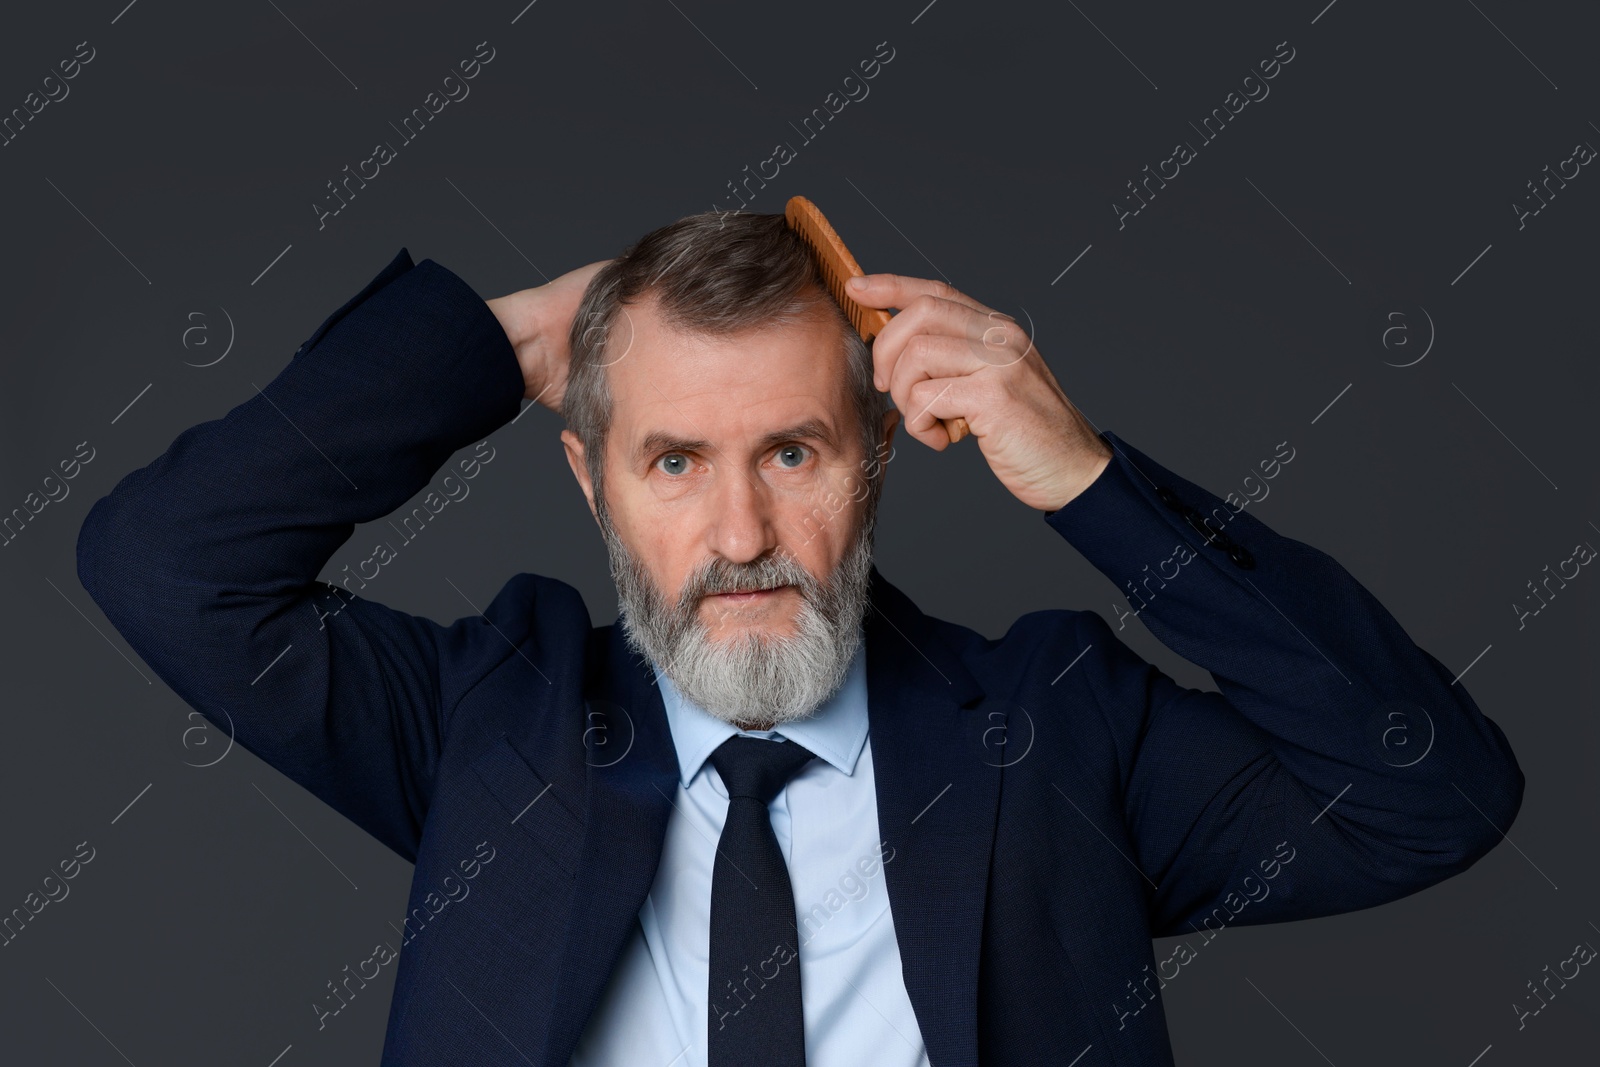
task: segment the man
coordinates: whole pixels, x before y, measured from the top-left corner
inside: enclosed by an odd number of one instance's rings
[[[401,254],[314,333],[263,394],[186,433],[92,508],[79,539],[80,578],[127,640],[187,702],[417,866],[382,1062],[503,1064],[1172,1064],[1158,990],[1187,960],[1154,960],[1151,938],[1350,911],[1394,900],[1462,871],[1493,847],[1519,808],[1524,780],[1501,731],[1360,585],[1327,555],[1282,535],[1081,418],[1017,323],[942,283],[876,274],[854,296],[868,306],[901,309],[868,350],[849,327],[780,215],[692,216],[650,234],[619,258],[486,303],[446,268]],[[595,628],[574,588],[546,576],[515,576],[482,614],[441,627],[314,578],[357,523],[381,518],[420,492],[452,454],[513,419],[524,396],[565,415],[565,454],[607,543],[622,608],[619,625]],[[950,445],[943,421],[963,417],[995,477],[1122,589],[1157,638],[1216,677],[1221,693],[1183,689],[1131,652],[1095,612],[1030,612],[998,640],[924,615],[871,564],[875,510],[901,416],[907,434],[938,451]],[[949,543],[951,566],[982,566],[982,545]]]

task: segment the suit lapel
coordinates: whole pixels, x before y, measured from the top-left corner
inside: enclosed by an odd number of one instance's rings
[[[664,707],[649,663],[626,646],[620,624],[611,628],[607,670],[597,684],[610,692],[588,701],[584,737],[587,768],[586,827],[570,906],[555,1002],[552,1006],[542,1063],[566,1064],[602,994],[653,883],[678,782],[678,766]]]
[[[977,1064],[978,974],[987,886],[1000,786],[1005,717],[1002,703],[983,701],[983,690],[912,602],[873,569],[873,609],[866,624],[869,726],[880,832],[890,858],[884,869],[904,979],[930,1061],[940,1067]]]

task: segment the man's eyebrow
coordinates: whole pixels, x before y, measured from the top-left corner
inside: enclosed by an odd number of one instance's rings
[[[813,418],[794,425],[764,434],[756,443],[763,450],[788,441],[807,438],[819,441],[832,451],[837,451],[838,445],[830,428],[823,420]],[[647,433],[635,452],[636,462],[662,451],[704,452],[711,448],[710,442],[703,439],[682,437],[669,431],[658,430]]]

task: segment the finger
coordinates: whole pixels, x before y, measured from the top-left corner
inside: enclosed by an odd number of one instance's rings
[[[896,406],[905,416],[915,411],[912,400],[913,390],[920,382],[931,379],[951,379],[966,376],[987,365],[973,356],[969,342],[964,339],[923,333],[913,336],[901,349],[889,381],[889,391]]]
[[[906,308],[915,297],[926,294],[961,303],[979,312],[987,312],[991,309],[943,281],[905,276],[890,273],[864,274],[860,278],[866,284],[858,289],[853,278],[845,288],[850,297],[865,306],[880,308]]]
[[[931,378],[918,381],[909,392],[907,406],[901,409],[906,432],[937,451],[942,451],[952,443],[945,421],[965,417],[971,405],[970,396],[972,379],[968,376],[947,378]]]
[[[884,327],[873,342],[875,383],[882,389],[891,382],[903,348],[914,336],[929,335],[957,338],[964,342],[973,358],[972,370],[981,365],[1006,365],[1019,360],[1026,350],[1024,333],[1014,320],[996,311],[979,312],[963,304],[925,294],[914,299]]]

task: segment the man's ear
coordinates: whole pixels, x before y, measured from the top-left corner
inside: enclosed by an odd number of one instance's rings
[[[892,453],[892,440],[895,430],[901,422],[900,412],[896,409],[892,408],[884,413],[882,430],[883,438],[882,451],[884,455],[882,461],[886,469],[888,455]]]
[[[561,438],[569,465],[587,500],[591,513],[598,525],[599,521],[595,500],[594,490],[585,459],[585,448],[580,438],[571,429],[562,429]]]
[[[875,448],[873,454],[863,461],[862,467],[867,474],[867,482],[877,484],[876,492],[881,492],[886,474],[887,466],[893,452],[892,443],[894,431],[900,421],[900,414],[896,409],[890,408],[883,415],[880,430],[881,440]]]

